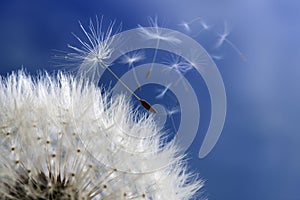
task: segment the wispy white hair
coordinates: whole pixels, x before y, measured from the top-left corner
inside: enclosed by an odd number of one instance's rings
[[[152,200],[185,200],[193,198],[196,191],[202,187],[202,182],[195,176],[188,173],[182,156],[178,155],[176,147],[172,144],[163,144],[161,131],[155,124],[151,116],[137,116],[126,97],[122,95],[112,99],[95,86],[81,79],[75,79],[71,76],[60,73],[56,76],[45,74],[34,78],[21,71],[0,79],[0,199],[11,200],[23,199],[80,200],[88,200],[92,199],[103,200],[147,199]]]

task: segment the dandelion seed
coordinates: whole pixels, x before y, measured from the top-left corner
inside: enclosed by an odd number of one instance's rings
[[[190,26],[197,21],[201,20],[203,18],[199,17],[197,17],[189,21],[188,22],[184,21],[178,25],[183,26],[186,31],[190,32],[191,30]]]
[[[230,34],[230,30],[229,30],[227,22],[224,22],[224,32],[222,34],[218,33],[216,34],[219,36],[219,40],[217,42],[215,46],[215,48],[218,48],[223,45],[224,41],[225,42],[229,45],[237,52],[241,59],[245,61],[246,59],[246,57],[244,55],[235,44],[231,42],[228,38],[229,34]]]
[[[170,65],[170,68],[178,73],[183,74],[183,75],[193,68],[193,67],[190,63],[183,61],[182,61],[180,57],[177,58],[180,59],[176,62]]]
[[[225,22],[224,25],[224,32],[221,34],[217,34],[219,35],[219,39],[216,44],[215,48],[219,48],[224,42],[227,38],[230,33],[227,22]]]
[[[138,26],[140,29],[141,34],[148,40],[159,40],[168,42],[178,44],[182,43],[181,42],[178,38],[172,35],[172,33],[165,33],[161,30],[159,25],[158,24],[158,19],[157,15],[154,19],[150,17],[149,16],[149,21],[150,27],[147,27],[147,29],[139,24]],[[148,29],[149,28],[151,29]]]
[[[141,99],[142,100],[139,100],[142,106],[151,112],[151,113],[156,114],[157,113],[155,109],[147,102],[145,100]]]
[[[152,72],[153,68],[153,64],[155,63],[157,55],[157,51],[159,47],[161,41],[167,42],[171,44],[180,44],[181,42],[182,41],[175,37],[170,32],[166,34],[161,31],[158,24],[158,19],[156,16],[153,20],[153,18],[149,18],[150,30],[140,25],[139,26],[141,34],[148,40],[156,40],[156,45],[154,54],[149,71],[146,74],[146,78],[149,78]]]
[[[105,94],[101,94],[100,89],[82,79],[77,79],[59,73],[57,77],[51,77],[46,74],[35,79],[20,72],[1,79],[0,84],[0,200],[34,199],[69,200],[75,199],[96,200],[112,199],[116,200],[137,199],[157,200],[164,199],[180,200],[192,198],[196,191],[202,187],[202,182],[187,172],[182,157],[178,156],[176,148],[170,144],[167,149],[162,148],[161,134],[150,116],[137,120],[126,99],[122,95],[110,100]],[[142,169],[146,166],[158,166],[166,161],[171,164],[161,166],[147,172],[133,173],[135,168]],[[153,137],[145,137],[141,139],[128,136],[142,134]],[[116,151],[117,146],[122,147],[124,152]],[[129,134],[121,134],[120,129],[125,130]],[[127,166],[129,170],[122,170]]]
[[[165,69],[164,71],[167,71],[172,70],[176,72],[179,76],[179,77],[175,83],[173,84],[176,85],[180,82],[183,82],[184,86],[187,92],[187,84],[184,78],[184,76],[189,70],[193,69],[193,65],[190,63],[184,60],[179,56],[175,55],[172,54],[171,57],[170,61],[165,62],[166,65],[171,67]]]
[[[198,37],[201,33],[205,31],[209,31],[212,27],[212,25],[208,25],[202,18],[200,22],[201,26],[201,30],[199,31],[198,32],[194,37]]]
[[[127,65],[131,66],[136,62],[138,62],[146,58],[145,57],[145,56],[143,52],[139,51],[135,51],[132,53],[127,54],[129,55],[123,55],[122,60],[121,62],[125,64],[129,64]]]
[[[187,62],[189,66],[193,66],[194,67],[198,70],[203,71],[205,70],[205,66],[207,66],[208,62],[205,58],[205,54],[204,53],[200,53],[193,50],[192,49],[189,53],[190,56],[189,57],[186,61]]]
[[[211,55],[211,57],[215,60],[221,60],[223,57],[224,56],[218,55]]]
[[[129,68],[131,68],[133,72],[134,78],[136,82],[139,89],[140,91],[141,89],[141,85],[139,81],[136,73],[134,67],[134,63],[137,62],[141,61],[141,60],[145,59],[145,58],[144,54],[139,51],[135,51],[132,53],[127,54],[129,55],[123,55],[121,62],[121,63],[128,64]]]
[[[80,21],[79,23],[80,27],[86,37],[87,41],[85,41],[75,34],[73,33],[74,37],[79,41],[80,47],[77,47],[73,45],[67,45],[73,52],[67,54],[67,61],[71,61],[78,65],[84,65],[84,67],[79,68],[78,73],[82,76],[93,78],[97,75],[103,70],[105,70],[105,67],[101,65],[104,64],[108,65],[107,61],[111,56],[114,49],[111,44],[113,43],[114,39],[113,35],[114,33],[113,29],[115,25],[115,21],[112,21],[105,32],[102,27],[103,19],[102,15],[100,22],[96,15],[96,23],[95,26],[93,22],[94,21],[90,20],[89,29],[84,28]],[[116,29],[116,33],[119,31],[120,27]]]
[[[186,29],[186,31],[190,32],[191,31],[190,27],[190,23],[188,22],[183,21],[181,24],[178,24],[182,26]]]
[[[164,97],[166,93],[170,88],[172,85],[172,83],[169,83],[163,90],[159,91],[159,94],[155,97],[158,99],[160,99]]]
[[[202,29],[203,28],[205,30],[207,30],[211,28],[213,26],[208,25],[203,19],[201,22]]]
[[[174,131],[177,132],[177,130],[175,124],[174,118],[173,115],[180,112],[179,108],[176,107],[170,110],[166,109],[166,113],[167,115],[171,120],[172,126]],[[176,134],[177,136],[177,133]]]
[[[131,90],[124,81],[121,80],[110,68],[103,63],[102,65],[116,78],[130,93],[139,101],[144,108],[154,114],[156,114],[156,111],[146,100],[142,99]]]
[[[96,84],[98,83],[98,79],[95,77],[99,77],[101,71],[108,70],[125,88],[127,90],[141,103],[141,105],[151,112],[156,113],[155,111],[147,101],[142,99],[137,95],[109,68],[109,62],[107,62],[110,58],[114,50],[112,46],[114,39],[113,32],[113,28],[115,24],[115,21],[111,22],[106,32],[105,33],[102,29],[103,15],[99,23],[98,17],[96,15],[96,25],[93,24],[92,20],[90,20],[89,31],[79,22],[81,28],[85,35],[87,42],[84,41],[77,36],[78,35],[73,34],[82,46],[81,47],[77,47],[70,45],[67,46],[75,52],[67,54],[68,60],[75,61],[81,65],[78,71],[78,77],[84,77],[89,80],[96,80]],[[119,30],[120,28],[116,29]],[[147,107],[144,106],[147,105]]]

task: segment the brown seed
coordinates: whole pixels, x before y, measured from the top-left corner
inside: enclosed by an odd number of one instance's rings
[[[156,114],[157,113],[155,109],[151,107],[151,105],[149,103],[142,99],[139,100],[142,106],[146,109],[150,111],[151,113]]]

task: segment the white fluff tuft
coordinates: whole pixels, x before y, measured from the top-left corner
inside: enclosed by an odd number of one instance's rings
[[[177,154],[177,150],[173,144],[164,144],[161,132],[154,122],[151,116],[138,116],[132,110],[126,98],[121,95],[113,99],[108,98],[107,94],[102,94],[99,88],[80,79],[76,80],[70,76],[59,73],[55,78],[46,74],[34,79],[21,71],[0,80],[0,200],[34,199],[67,200],[123,200],[127,199],[168,200],[184,200],[191,199],[202,186],[202,182],[196,177],[187,172],[183,157]]]

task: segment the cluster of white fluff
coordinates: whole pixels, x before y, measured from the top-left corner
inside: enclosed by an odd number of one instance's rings
[[[172,144],[164,144],[162,132],[155,124],[151,116],[141,115],[134,112],[128,100],[122,95],[110,99],[107,94],[103,94],[99,88],[79,78],[75,80],[72,76],[61,73],[54,77],[46,74],[34,78],[21,71],[1,79],[0,86],[0,200],[15,200],[19,199],[30,200],[88,200],[92,199],[105,200],[145,199],[150,200],[185,200],[193,198],[194,194],[202,187],[202,182],[187,172],[182,155],[178,155],[176,147]]]

